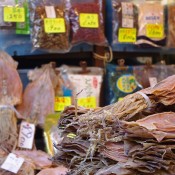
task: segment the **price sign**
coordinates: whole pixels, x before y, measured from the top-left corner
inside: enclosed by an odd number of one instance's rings
[[[65,107],[72,105],[71,104],[71,97],[55,97],[55,108],[54,106],[55,111],[63,111]]]
[[[24,161],[24,158],[18,157],[14,154],[12,153],[10,153],[7,157],[3,164],[1,166],[2,169],[9,171],[16,174],[16,172],[17,174],[22,165]]]
[[[78,104],[77,102],[78,106],[81,106],[87,108],[96,108],[97,107],[96,98],[97,97],[88,97],[84,98],[78,98]]]
[[[18,144],[19,147],[28,149],[32,149],[33,145],[35,130],[35,126],[36,125],[25,122],[22,122],[20,127],[20,131],[19,135]]]
[[[157,83],[157,78],[155,77],[149,77],[150,87],[154,87]]]
[[[4,18],[4,22],[25,22],[25,11],[24,7],[4,7],[4,12],[3,14]]]
[[[46,33],[65,33],[66,31],[65,21],[64,18],[45,18],[44,21],[44,28]]]
[[[98,28],[99,26],[99,16],[98,14],[86,13],[80,13],[79,18],[80,27],[87,28]]]
[[[119,42],[127,43],[131,43],[136,42],[136,35],[137,33],[135,28],[120,28],[119,31],[119,39],[118,37]]]
[[[164,34],[164,29],[163,25],[159,24],[147,24],[146,29],[146,36],[152,38],[159,38],[157,39],[162,38],[163,38]]]

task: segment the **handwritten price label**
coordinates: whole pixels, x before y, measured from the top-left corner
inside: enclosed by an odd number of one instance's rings
[[[79,19],[80,23],[80,27],[87,28],[98,28],[99,26],[99,15],[97,14],[84,13],[80,13]]]
[[[12,153],[10,153],[7,157],[3,164],[1,166],[2,169],[9,171],[13,173],[17,174],[22,165],[24,161],[24,158],[18,157],[14,154]]]
[[[4,14],[3,12],[4,18],[4,22],[25,22],[25,9],[22,7],[4,7]]]
[[[78,106],[81,106],[87,108],[96,108],[97,107],[96,98],[97,97],[87,97],[85,98],[78,98]]]
[[[163,38],[164,34],[164,29],[163,25],[159,24],[147,24],[146,29],[146,36],[152,38],[159,38],[157,39],[162,38]]]
[[[119,40],[118,38],[119,42],[127,43],[131,43],[136,42],[136,36],[137,32],[135,28],[120,28],[119,31]]]
[[[71,97],[55,97],[55,108],[54,106],[55,111],[63,111],[65,107],[72,105],[71,104]]]
[[[18,142],[18,146],[22,148],[31,149],[32,149],[33,145],[35,130],[35,126],[36,125],[25,122],[22,122],[21,124],[19,136]]]
[[[66,31],[65,21],[64,18],[45,18],[44,21],[44,28],[46,33],[65,33]]]

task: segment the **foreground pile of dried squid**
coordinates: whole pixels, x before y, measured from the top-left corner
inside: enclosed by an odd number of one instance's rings
[[[57,150],[57,152],[53,158],[54,163],[61,163],[65,166],[70,169],[68,174],[73,175],[145,175],[175,175],[175,90],[175,75],[174,75],[160,82],[152,88],[148,88],[127,96],[121,101],[115,104],[94,110],[90,110],[78,107],[78,108],[71,106],[66,108],[62,113],[58,125],[58,129],[61,133],[60,142],[54,146]]]

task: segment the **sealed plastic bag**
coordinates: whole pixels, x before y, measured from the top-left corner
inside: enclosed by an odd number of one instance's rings
[[[31,35],[34,48],[38,48],[45,49],[49,51],[58,52],[65,52],[69,51],[70,47],[69,36],[70,31],[70,27],[68,15],[68,0],[31,0],[31,22],[32,28]]]
[[[102,0],[71,0],[70,18],[71,26],[71,32],[72,34],[71,39],[72,37],[71,42],[73,45],[81,43],[85,43],[97,45],[106,45],[107,41],[104,34],[104,23],[102,11]]]
[[[174,16],[175,14],[175,3],[172,3],[168,5],[168,33],[167,42],[167,46],[172,48],[175,47],[175,27],[174,23],[175,25],[175,20]]]
[[[147,2],[142,2],[137,4],[138,6],[139,15],[138,20],[139,18],[138,24],[139,28],[138,31],[138,35],[136,44],[138,45],[147,46],[158,47],[165,46],[166,44],[166,38],[164,28],[164,17],[165,19],[164,10],[164,5],[160,2],[162,1],[145,1]]]
[[[133,93],[141,89],[142,87],[137,81],[133,73],[133,67],[129,66],[121,67],[114,64],[107,64],[106,67],[106,88],[105,92],[106,96],[106,105],[112,104],[123,99],[126,95]]]
[[[136,40],[138,24],[138,15],[137,8],[133,1],[131,0],[123,0],[122,2],[119,0],[114,0],[112,1],[113,7],[113,42],[114,44],[119,42],[122,43],[134,43]]]

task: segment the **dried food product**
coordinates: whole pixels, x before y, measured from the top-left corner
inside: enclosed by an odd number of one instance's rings
[[[173,175],[175,172],[174,166],[175,166],[174,152],[175,148],[174,144],[175,142],[175,123],[174,125],[175,116],[175,112],[166,112],[154,114],[143,118],[143,119],[136,120],[131,116],[143,117],[138,113],[153,105],[158,105],[162,103],[167,106],[175,104],[174,98],[175,94],[175,90],[174,85],[175,77],[174,75],[162,81],[152,88],[145,89],[126,97],[122,101],[112,105],[101,108],[102,109],[83,111],[87,113],[82,115],[79,112],[80,109],[67,108],[61,115],[61,121],[58,126],[61,130],[62,140],[56,147],[58,151],[53,158],[54,162],[60,162],[70,167],[71,172],[67,174],[76,175],[87,174],[104,175],[115,174],[119,175],[136,174],[141,174],[145,175],[150,174]],[[67,120],[64,121],[65,115]]]
[[[107,64],[106,67],[106,105],[115,103],[116,102],[121,100],[127,95],[135,92],[141,89],[142,89],[142,87],[137,81],[135,75],[134,77],[133,67],[131,66],[126,66],[123,68],[119,66],[112,64]]]
[[[138,45],[147,46],[158,47],[165,46],[166,42],[166,36],[164,30],[165,25],[164,20],[164,5],[160,3],[162,2],[156,1],[148,1],[150,2],[138,3],[139,18],[138,16],[139,21],[138,22],[138,26],[139,26],[137,39],[136,44]]]
[[[22,118],[25,119],[30,122],[41,125],[41,126],[44,124],[45,118],[48,114],[50,114],[54,112],[54,101],[55,95],[54,90],[50,76],[50,73],[48,69],[46,69],[40,77],[34,81],[30,83],[29,83],[24,92],[22,104],[18,106],[18,110],[21,115]]]
[[[17,69],[17,63],[7,54],[1,51],[0,52],[0,80],[1,84],[0,89],[0,104],[5,105],[10,105],[14,106],[21,103],[22,97],[22,83],[20,79],[19,75],[16,69]]]
[[[86,43],[98,45],[106,45],[107,43],[104,32],[104,23],[102,11],[102,0],[72,0],[71,3],[70,15],[71,29],[71,42],[73,45],[81,43]]]
[[[125,0],[121,2],[122,1],[117,0],[113,0],[112,2],[113,6],[113,42],[114,44],[119,42],[124,43],[134,43],[136,40],[138,24],[138,14],[136,5],[134,4],[132,0]],[[129,33],[129,35],[126,34]]]
[[[34,48],[39,48],[44,49],[55,52],[65,52],[69,51],[70,47],[69,36],[70,30],[70,26],[69,22],[67,5],[68,1],[60,0],[57,1],[55,0],[40,1],[40,0],[35,1],[33,0],[29,3],[31,3],[31,20],[32,28],[31,35]]]
[[[168,5],[168,30],[167,45],[169,47],[175,47],[175,27],[174,25],[175,21],[174,17],[175,11],[175,4],[173,3],[169,4]]]

